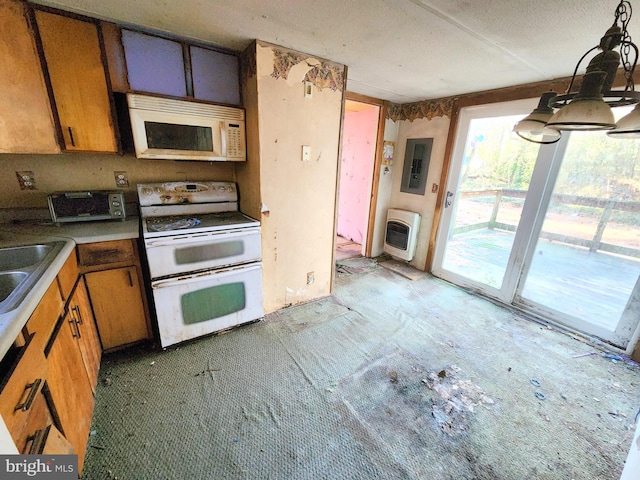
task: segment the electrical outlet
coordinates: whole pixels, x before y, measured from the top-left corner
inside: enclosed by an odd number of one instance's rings
[[[303,145],[302,148],[302,161],[307,162],[310,160],[310,146],[308,145]]]
[[[114,171],[115,182],[117,187],[128,187],[129,185],[127,174],[125,171]]]
[[[310,82],[304,82],[304,97],[307,98],[312,98],[312,88],[313,84]]]
[[[30,171],[15,171],[16,175],[18,179],[21,190],[36,190],[35,181],[35,177],[34,172]]]
[[[311,285],[314,281],[314,272],[312,271],[307,273],[307,285]]]

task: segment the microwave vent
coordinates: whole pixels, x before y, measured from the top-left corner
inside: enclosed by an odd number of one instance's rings
[[[205,104],[195,102],[169,99],[135,94],[127,94],[129,108],[134,109],[171,113],[214,118],[224,120],[244,120],[245,116],[244,110],[239,108]]]

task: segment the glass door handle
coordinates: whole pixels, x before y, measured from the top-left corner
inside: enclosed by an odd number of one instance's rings
[[[451,197],[455,196],[454,195],[454,193],[450,191],[447,191],[445,201],[445,208],[451,206],[452,202]]]

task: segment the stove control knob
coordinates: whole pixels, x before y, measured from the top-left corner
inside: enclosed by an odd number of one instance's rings
[[[142,194],[146,196],[150,195],[154,192],[153,191],[151,188],[147,187],[143,187],[141,191]]]
[[[155,187],[154,191],[159,194],[161,194],[165,191],[160,187]]]

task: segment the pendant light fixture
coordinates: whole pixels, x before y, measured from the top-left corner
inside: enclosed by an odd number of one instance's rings
[[[563,130],[576,130],[587,131],[606,130],[610,136],[618,138],[640,138],[640,110],[637,106],[631,113],[616,123],[612,110],[616,107],[637,104],[640,100],[640,95],[635,90],[633,76],[638,58],[638,48],[632,41],[627,29],[632,12],[631,4],[626,0],[621,0],[616,8],[614,22],[601,39],[598,45],[587,51],[578,61],[566,93],[559,95],[555,92],[547,92],[542,95],[537,108],[514,127],[514,132],[524,139],[536,143],[554,143],[560,139]],[[595,50],[601,50],[588,64],[580,86],[577,91],[573,90],[578,70],[583,60]],[[616,74],[621,64],[626,82],[624,90],[612,90]]]

